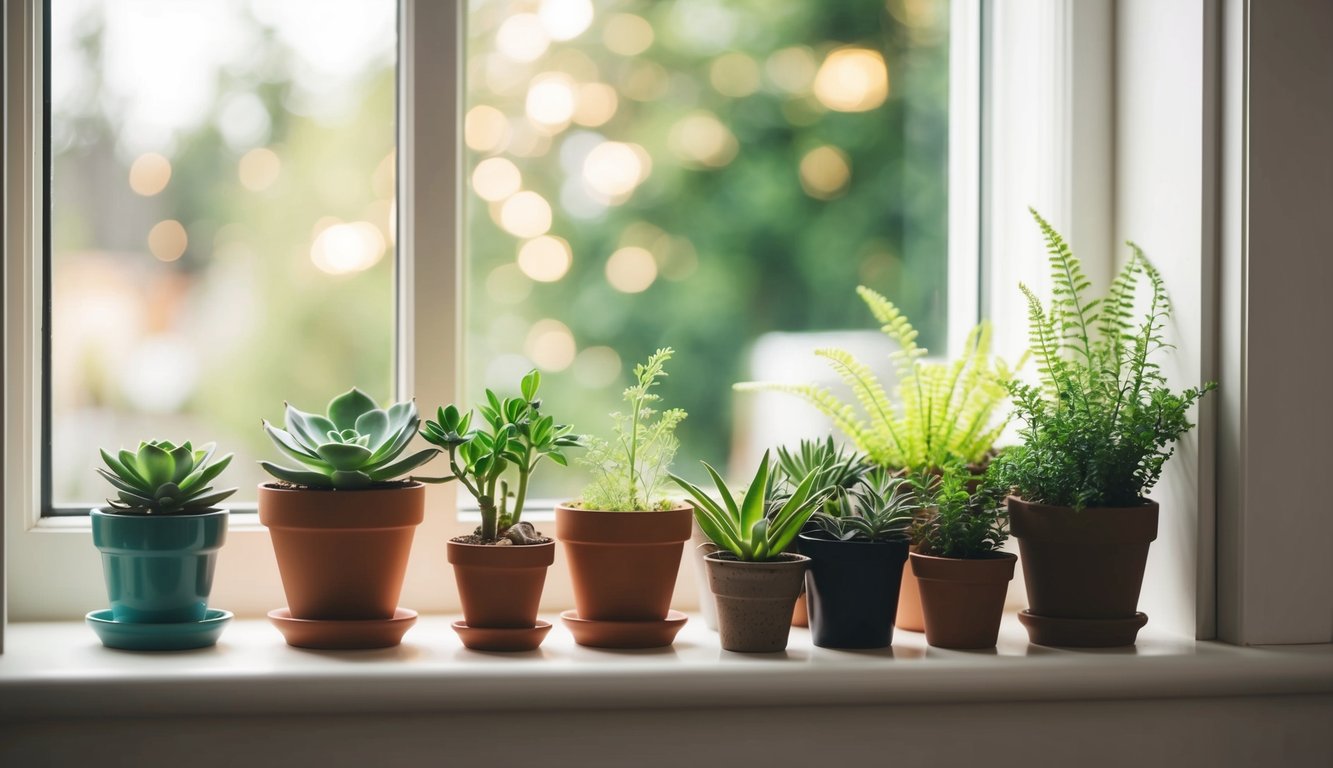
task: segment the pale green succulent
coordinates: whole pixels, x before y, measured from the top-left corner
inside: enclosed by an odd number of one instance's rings
[[[261,460],[260,465],[275,478],[302,486],[320,489],[363,489],[393,481],[425,463],[440,452],[435,449],[426,449],[396,461],[416,433],[419,420],[414,401],[395,404],[386,410],[378,408],[373,400],[358,389],[354,388],[330,401],[325,416],[303,412],[287,404],[285,415],[286,431],[264,421],[264,429],[281,450],[304,465],[305,469],[291,469]]]
[[[169,441],[140,442],[136,454],[124,449],[115,456],[101,449],[101,456],[111,471],[100,468],[96,469],[117,491],[117,499],[108,499],[108,503],[115,512],[124,514],[167,515],[198,514],[212,509],[215,505],[235,492],[235,488],[216,491],[209,485],[229,464],[233,454],[228,454],[215,462],[210,462],[217,447],[211,442],[197,450],[187,441],[178,447]]]

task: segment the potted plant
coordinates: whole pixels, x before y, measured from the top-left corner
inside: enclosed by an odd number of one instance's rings
[[[520,397],[500,399],[493,391],[486,390],[487,404],[479,409],[486,426],[472,430],[472,412],[462,413],[454,404],[438,410],[437,420],[425,422],[422,437],[447,452],[451,476],[414,479],[435,483],[458,481],[476,501],[482,522],[472,534],[453,538],[447,544],[447,556],[454,569],[465,619],[452,625],[466,646],[477,650],[510,651],[533,650],[539,646],[552,625],[536,619],[547,570],[554,560],[554,539],[543,536],[522,518],[531,475],[544,458],[562,466],[568,465],[562,449],[579,444],[569,425],[556,424],[553,417],[540,413],[540,374],[534,369],[521,379]],[[518,481],[513,506],[509,506],[509,488],[505,477],[511,468],[517,472]]]
[[[214,461],[215,445],[210,443],[196,450],[188,441],[178,446],[168,441],[140,442],[136,452],[121,449],[116,456],[103,449],[100,454],[107,468],[96,469],[115,489],[115,498],[108,499],[108,507],[91,510],[93,543],[101,553],[110,609],[90,612],[85,619],[108,647],[141,650],[171,650],[214,645],[231,616],[230,612],[207,609],[216,559],[227,532],[228,512],[215,506],[234,493],[235,489],[215,490],[211,484],[231,462],[231,453]]]
[[[903,566],[908,556],[908,533],[917,504],[917,495],[909,482],[879,467],[871,471],[850,491],[847,503],[830,506],[827,501],[812,517],[811,523],[797,538],[799,552],[811,559],[805,580],[809,620],[813,641],[817,646],[835,648],[882,648],[891,645]]]
[[[634,368],[635,384],[624,391],[627,411],[612,414],[614,425],[610,441],[591,436],[584,437],[587,452],[580,460],[595,475],[578,500],[556,507],[556,532],[568,555],[576,609],[561,615],[581,644],[617,648],[654,647],[670,644],[686,617],[669,609],[684,545],[691,535],[691,507],[664,498],[661,486],[679,444],[673,432],[687,414],[681,409],[657,410],[658,395],[652,392],[667,375],[663,365],[673,356],[672,348],[662,348]]]
[[[924,611],[926,642],[940,648],[966,649],[990,648],[996,644],[1009,581],[1013,578],[1016,555],[998,551],[1008,537],[1008,522],[1002,494],[983,486],[972,491],[968,488],[971,476],[963,466],[946,467],[941,475],[915,479],[921,496],[930,499],[927,515],[917,523],[918,550],[910,554],[910,564],[919,584]]]
[[[282,631],[290,645],[331,649],[386,647],[399,644],[403,633],[415,622],[416,613],[397,604],[416,526],[424,519],[424,485],[401,478],[439,453],[433,447],[399,458],[417,432],[418,418],[414,401],[401,402],[383,410],[361,390],[355,388],[332,399],[324,415],[303,412],[287,404],[284,430],[264,421],[264,430],[280,450],[303,465],[295,470],[262,460],[261,466],[279,482],[259,485],[258,518],[269,530],[289,607],[269,612],[270,620]]]
[[[1152,356],[1168,346],[1160,335],[1170,313],[1163,280],[1138,247],[1130,242],[1131,256],[1103,299],[1087,300],[1088,282],[1078,261],[1060,235],[1033,210],[1047,244],[1055,284],[1050,312],[1025,285],[1033,350],[1039,361],[1042,381],[1038,386],[1014,382],[1009,386],[1021,424],[1021,444],[1004,453],[998,468],[1002,482],[1015,491],[1008,501],[1012,533],[1019,543],[1030,608],[1019,615],[1034,643],[1071,646],[1130,645],[1147,617],[1136,609],[1150,543],[1156,536],[1159,506],[1144,495],[1157,481],[1176,441],[1192,427],[1187,412],[1214,384],[1173,392]],[[1136,286],[1146,278],[1151,294],[1141,324],[1134,326]]]
[[[853,402],[845,402],[825,386],[766,382],[747,382],[734,385],[740,391],[781,391],[801,397],[821,412],[874,464],[900,474],[938,473],[944,465],[962,462],[980,476],[993,454],[993,444],[1009,422],[1003,407],[1007,398],[1005,384],[1026,360],[1026,354],[1014,369],[990,353],[990,325],[983,321],[968,334],[961,356],[949,362],[925,361],[927,350],[916,343],[918,333],[892,301],[862,285],[856,291],[884,332],[899,348],[892,354],[897,379],[892,395],[871,369],[843,349],[821,349],[815,352],[833,368],[855,397]],[[912,571],[904,564],[896,627],[920,632],[924,627],[919,594]]]
[[[772,505],[769,452],[765,453],[744,497],[738,502],[714,468],[703,462],[716,487],[720,504],[698,487],[673,474],[670,478],[689,494],[693,502],[696,521],[719,550],[706,556],[710,588],[715,598],[721,645],[726,650],[744,652],[776,652],[786,649],[792,611],[801,589],[809,557],[786,551],[804,525],[832,492],[831,488],[818,486],[820,471],[812,471],[801,480],[791,494]]]

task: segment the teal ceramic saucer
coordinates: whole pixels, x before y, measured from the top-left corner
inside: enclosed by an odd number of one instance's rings
[[[86,616],[86,622],[98,636],[106,647],[125,650],[150,651],[183,650],[209,647],[215,645],[223,631],[234,616],[228,610],[208,609],[204,619],[196,622],[150,623],[119,622],[114,620],[110,608],[90,612]]]

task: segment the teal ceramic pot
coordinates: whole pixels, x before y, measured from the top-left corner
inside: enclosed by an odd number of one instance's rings
[[[95,509],[91,513],[93,540],[101,555],[113,619],[118,622],[149,623],[199,622],[205,618],[218,550],[224,544],[228,518],[227,510],[216,510],[194,515],[123,515]]]

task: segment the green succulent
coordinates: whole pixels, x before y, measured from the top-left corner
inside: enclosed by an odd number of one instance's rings
[[[419,422],[415,402],[406,401],[381,410],[366,393],[354,388],[330,401],[326,416],[304,412],[286,404],[285,431],[264,421],[264,430],[281,450],[304,465],[304,469],[291,469],[265,461],[259,462],[267,472],[280,480],[315,489],[363,489],[390,482],[404,475],[433,458],[439,451],[432,448],[398,459],[414,436]]]
[[[819,486],[821,470],[813,470],[803,477],[789,497],[776,505],[769,505],[770,452],[766,452],[742,501],[738,502],[714,468],[706,462],[702,462],[712,478],[723,504],[719,503],[698,487],[673,474],[669,477],[690,495],[694,503],[696,519],[704,533],[720,548],[729,552],[739,560],[754,562],[775,560],[781,557],[788,546],[832,491],[829,486]]]
[[[940,557],[973,559],[985,557],[1000,549],[1009,536],[1007,507],[1004,501],[1007,490],[998,478],[1002,465],[994,463],[981,483],[975,483],[976,477],[961,465],[955,464],[943,468],[939,475],[919,475],[912,478],[918,497],[928,500],[927,512],[916,521],[915,539],[921,553]]]
[[[831,512],[823,510],[812,516],[813,523],[828,537],[840,541],[867,541],[876,542],[907,539],[919,504],[919,496],[911,483],[878,466],[866,475],[850,492],[852,502],[848,507]]]
[[[108,499],[108,504],[118,513],[153,515],[177,515],[198,514],[209,510],[235,492],[234,488],[216,492],[209,484],[230,464],[232,453],[212,462],[216,446],[210,442],[196,451],[188,441],[178,447],[169,441],[140,442],[136,453],[121,449],[116,457],[104,449],[99,452],[111,471],[98,467],[97,471],[117,490],[117,499]]]
[[[791,487],[810,472],[816,470],[821,473],[816,483],[818,487],[830,487],[832,492],[822,505],[822,511],[831,514],[839,514],[850,509],[852,491],[873,467],[865,455],[836,445],[830,435],[825,441],[802,440],[794,451],[785,447],[777,448],[778,465],[772,476],[782,486]],[[787,494],[780,491],[770,495],[778,502]]]

